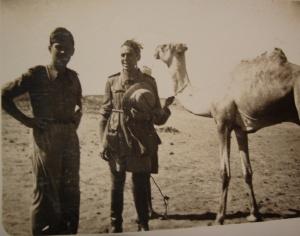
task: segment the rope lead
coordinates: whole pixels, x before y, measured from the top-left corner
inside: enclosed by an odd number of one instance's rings
[[[158,189],[160,193],[163,198],[165,209],[164,216],[163,214],[163,219],[167,219],[168,217],[167,210],[168,212],[168,201],[170,198],[166,195],[163,194],[160,187],[159,186],[154,179],[152,175],[151,178],[153,182],[156,186]]]

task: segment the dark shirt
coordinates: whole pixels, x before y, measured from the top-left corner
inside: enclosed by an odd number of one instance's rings
[[[71,120],[73,117],[76,105],[81,104],[82,91],[80,82],[76,72],[67,68],[63,74],[59,74],[55,79],[51,80],[46,66],[37,66],[29,69],[24,75],[3,87],[2,92],[2,96],[6,99],[13,99],[18,96],[27,92],[29,93],[33,113],[34,117],[62,120]]]

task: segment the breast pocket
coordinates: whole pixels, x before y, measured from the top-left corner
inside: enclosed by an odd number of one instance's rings
[[[123,109],[122,108],[122,102],[123,96],[125,92],[125,90],[123,89],[119,89],[119,88],[117,89],[113,89],[112,91],[112,95],[113,99],[112,100],[113,104],[113,108],[119,110]]]
[[[121,104],[121,103],[125,90],[121,88],[116,88],[112,89],[112,95],[113,109],[120,110],[122,109]],[[117,131],[118,128],[120,123],[120,116],[121,116],[120,112],[116,111],[112,111],[112,112],[109,119],[108,127],[108,131],[110,132]]]
[[[113,97],[114,106],[116,109],[120,109],[121,108],[121,104],[123,96],[125,92],[125,90],[123,89],[115,89],[112,91]]]

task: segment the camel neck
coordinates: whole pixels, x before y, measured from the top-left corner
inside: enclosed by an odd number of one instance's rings
[[[211,117],[211,111],[210,113],[211,105],[210,101],[203,99],[200,95],[196,94],[190,82],[187,72],[184,55],[180,56],[174,56],[170,64],[169,69],[172,79],[174,83],[174,93],[176,97],[184,108],[190,112],[194,114],[207,117]]]
[[[177,57],[173,57],[173,59],[169,67],[171,74],[171,78],[173,79],[174,83],[174,91],[175,95],[182,92],[190,83],[187,73],[186,67],[185,58],[184,56],[175,56]]]

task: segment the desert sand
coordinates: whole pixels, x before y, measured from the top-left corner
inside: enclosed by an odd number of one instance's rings
[[[168,198],[168,205],[167,218],[161,217],[150,220],[150,230],[187,228],[192,227],[207,227],[213,225],[217,210],[221,188],[219,173],[218,145],[214,122],[212,119],[195,116],[187,112],[179,105],[171,105],[172,116],[165,125],[156,128],[163,142],[159,149],[159,174],[153,175],[155,181]],[[300,217],[300,127],[294,124],[285,123],[276,126],[265,128],[254,134],[249,135],[250,157],[254,174],[253,182],[257,200],[264,221],[270,221],[291,218]],[[2,111],[2,225],[10,235],[30,235],[30,223],[29,210],[31,202],[32,184],[31,158],[32,150],[32,144],[31,131],[10,117]],[[106,233],[109,227],[110,193],[110,177],[107,163],[99,157],[98,134],[98,115],[101,102],[101,97],[89,96],[84,98],[84,114],[78,131],[81,149],[81,160],[80,179],[81,197],[79,234],[97,234]],[[234,139],[232,147],[231,165],[232,175],[228,200],[226,225],[245,223],[248,212],[248,199],[242,173],[240,160],[238,155],[236,142]],[[136,216],[131,189],[131,176],[128,172],[125,190],[124,223],[124,231],[133,232],[137,230],[135,222]],[[165,211],[164,202],[157,188],[152,181],[153,199],[154,210],[163,215]],[[20,107],[30,113],[28,102],[21,102]]]

